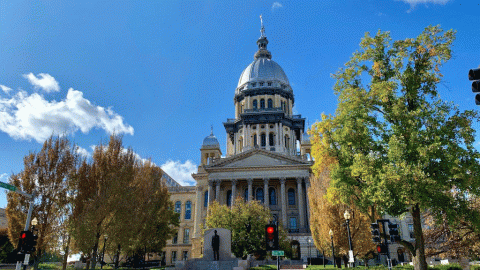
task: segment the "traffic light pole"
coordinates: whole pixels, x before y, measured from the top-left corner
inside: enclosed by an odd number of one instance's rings
[[[32,194],[28,194],[17,190],[16,192],[25,196],[29,198],[30,200],[29,210],[28,211],[27,218],[24,229],[26,231],[28,231],[30,226],[32,213],[33,211],[34,199],[34,195]],[[17,261],[16,268],[16,270],[21,270],[23,261]],[[29,255],[28,257],[26,253],[25,258],[27,259],[27,263],[28,263]]]
[[[388,269],[391,270],[392,268],[390,256],[388,244],[387,235],[386,230],[385,223],[387,223],[390,221],[387,219],[380,219],[382,220],[377,220],[377,222],[381,222],[382,224],[384,242],[385,248],[386,246],[386,251],[387,261]]]

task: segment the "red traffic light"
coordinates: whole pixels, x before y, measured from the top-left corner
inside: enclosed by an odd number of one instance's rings
[[[377,249],[376,247],[378,253],[381,253],[382,251],[382,246],[381,245],[377,245]]]
[[[26,239],[27,237],[27,233],[26,232],[22,232],[20,236],[21,239]]]
[[[267,226],[267,233],[272,234],[274,233],[274,227],[273,226],[269,226],[268,228]]]

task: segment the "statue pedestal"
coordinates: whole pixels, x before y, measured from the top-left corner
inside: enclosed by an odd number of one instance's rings
[[[231,234],[230,230],[221,228],[208,229],[210,230],[205,231],[204,237],[203,260],[213,261],[214,260],[212,244],[212,238],[215,234],[215,229],[220,239],[219,248],[219,260],[222,261],[228,260],[232,260],[233,257],[231,251]]]

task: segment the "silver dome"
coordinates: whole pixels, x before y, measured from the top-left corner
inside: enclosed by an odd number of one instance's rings
[[[204,138],[202,146],[205,147],[218,147],[220,146],[218,141],[216,137],[215,137],[213,134],[213,133],[208,136]]]
[[[272,82],[277,81],[283,84],[289,85],[288,79],[285,73],[281,67],[277,63],[272,60],[267,58],[262,57],[253,61],[242,73],[239,80],[237,88],[243,85],[248,82],[257,82],[261,81],[265,82],[272,81]]]

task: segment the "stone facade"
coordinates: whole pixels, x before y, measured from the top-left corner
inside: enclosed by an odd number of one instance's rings
[[[168,240],[162,258],[167,265],[171,265],[175,264],[175,261],[191,259],[192,255],[192,239],[194,227],[194,215],[196,206],[195,199],[195,187],[185,186],[180,187],[176,186],[177,187],[169,187],[168,190],[170,194],[170,199],[174,205],[174,210],[180,214],[180,224],[176,235],[172,239]]]
[[[247,201],[258,200],[271,210],[274,217],[286,230],[298,252],[297,259],[308,256],[308,239],[310,239],[308,193],[312,162],[309,157],[311,145],[309,138],[305,131],[305,119],[293,113],[294,99],[293,91],[283,70],[277,63],[271,60],[272,56],[267,49],[268,42],[262,26],[262,35],[257,42],[258,50],[254,56],[254,60],[243,72],[234,93],[235,119],[228,119],[224,124],[227,135],[226,157],[222,157],[220,146],[213,132],[205,138],[201,147],[201,163],[193,177],[196,181],[194,229],[192,243],[192,257],[197,258],[202,257],[202,234],[209,204],[214,200],[231,207],[237,197],[243,198]]]

